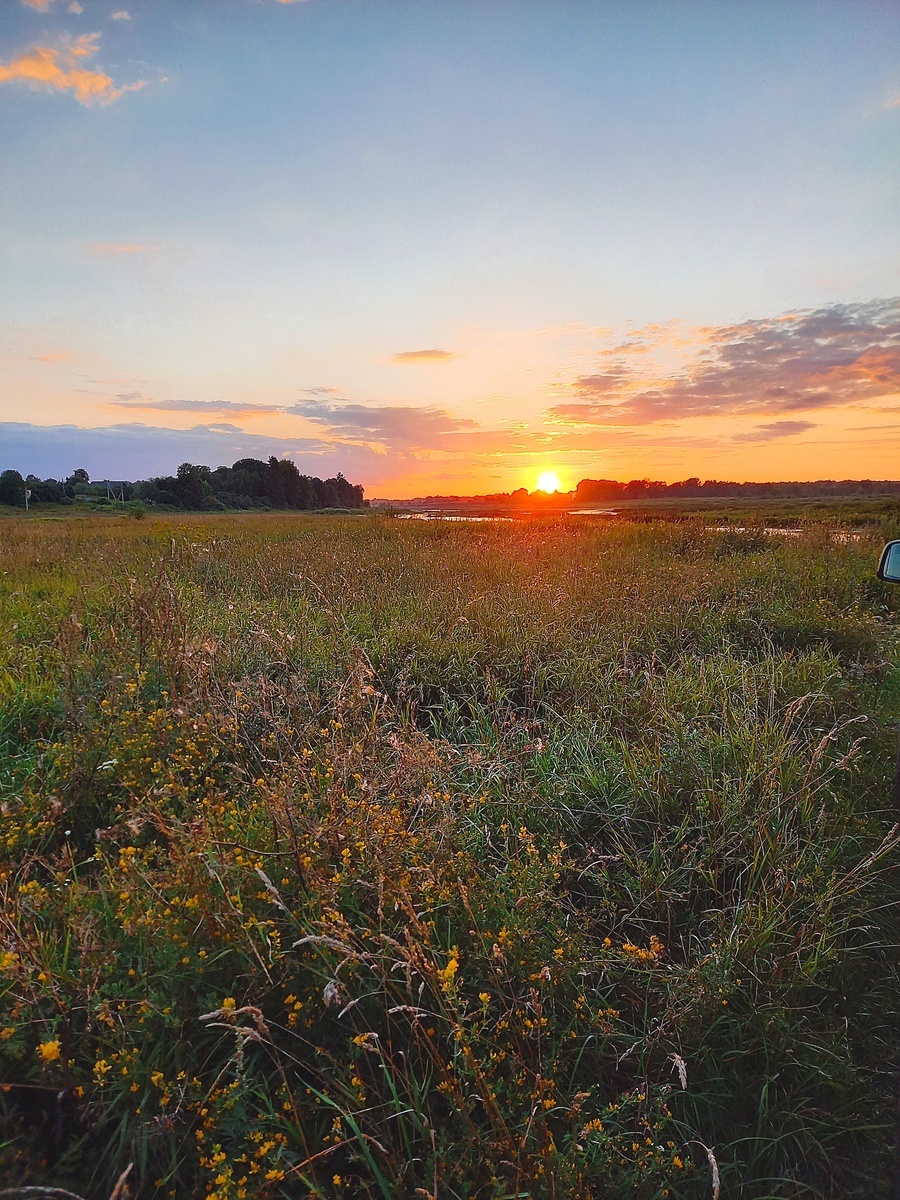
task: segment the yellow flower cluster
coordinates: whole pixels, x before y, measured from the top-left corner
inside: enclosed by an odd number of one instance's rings
[[[445,966],[437,971],[437,975],[442,989],[445,993],[449,993],[453,987],[459,967],[459,954],[458,947],[454,946],[449,953],[447,962]]]
[[[43,1062],[47,1064],[59,1061],[61,1057],[60,1041],[55,1039],[41,1043],[38,1048],[38,1052]]]
[[[649,948],[643,948],[629,942],[625,942],[622,948],[624,952],[639,961],[656,961],[660,958],[664,951],[664,947],[658,938],[653,934],[650,939],[650,943]]]

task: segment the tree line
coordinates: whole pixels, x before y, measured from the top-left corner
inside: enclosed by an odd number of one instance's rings
[[[520,488],[510,492],[472,496],[430,495],[408,502],[435,506],[478,505],[508,508],[527,505],[529,509],[557,509],[576,505],[607,504],[632,500],[710,498],[740,498],[751,500],[806,498],[816,499],[887,496],[900,495],[900,481],[868,480],[821,480],[809,482],[741,482],[690,478],[669,484],[644,478],[625,482],[607,479],[584,479],[570,492],[543,493]]]
[[[900,481],[850,480],[822,480],[810,482],[741,482],[714,480],[701,481],[699,477],[693,477],[671,484],[645,479],[622,482],[606,479],[580,481],[573,495],[574,503],[585,504],[660,498],[674,499],[708,497],[758,499],[823,498],[900,494]]]
[[[301,474],[293,462],[272,456],[266,461],[250,458],[238,460],[231,467],[220,466],[215,469],[186,462],[179,466],[175,475],[158,477],[136,482],[104,480],[92,483],[87,471],[80,467],[65,479],[40,479],[34,475],[22,476],[16,469],[0,473],[0,503],[24,507],[28,491],[30,503],[70,504],[79,500],[100,505],[116,501],[164,506],[189,511],[218,511],[240,509],[286,509],[304,511],[332,508],[358,509],[367,505],[362,486],[350,483],[341,472],[327,480]]]

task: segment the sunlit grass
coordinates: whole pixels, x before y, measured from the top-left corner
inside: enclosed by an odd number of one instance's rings
[[[888,804],[893,722],[900,710],[892,595],[873,578],[874,540],[840,541],[821,528],[792,541],[699,528],[542,522],[470,526],[271,515],[193,520],[5,522],[0,590],[0,1064],[4,1121],[0,1178],[105,1196],[130,1162],[133,1195],[222,1197],[709,1197],[714,1160],[726,1197],[886,1196],[896,986],[895,850]]]

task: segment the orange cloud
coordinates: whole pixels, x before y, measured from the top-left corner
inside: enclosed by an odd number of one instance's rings
[[[7,63],[0,63],[0,82],[26,81],[33,90],[72,91],[79,103],[88,106],[96,102],[104,104],[111,103],[125,93],[142,89],[146,80],[115,88],[113,79],[101,71],[82,66],[80,60],[90,57],[98,51],[98,33],[83,35],[58,47],[35,45]]]
[[[121,255],[146,253],[153,253],[156,248],[150,245],[135,243],[120,243],[94,242],[89,245],[89,251],[94,255],[104,257],[111,257]]]
[[[23,5],[39,12],[47,13],[56,0],[19,0]],[[72,0],[66,7],[69,12],[77,15],[83,12],[83,5],[76,0]]]
[[[412,363],[434,361],[445,361],[457,357],[457,353],[441,349],[426,349],[421,350],[402,352],[392,356],[392,361],[400,363]]]
[[[69,351],[58,351],[56,352],[49,352],[42,355],[32,356],[33,360],[50,364],[67,361],[75,356]]]

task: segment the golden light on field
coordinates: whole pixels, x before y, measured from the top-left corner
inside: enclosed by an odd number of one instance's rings
[[[562,490],[560,480],[558,474],[552,471],[545,471],[540,474],[537,479],[537,489],[544,492],[549,493],[558,492]]]

